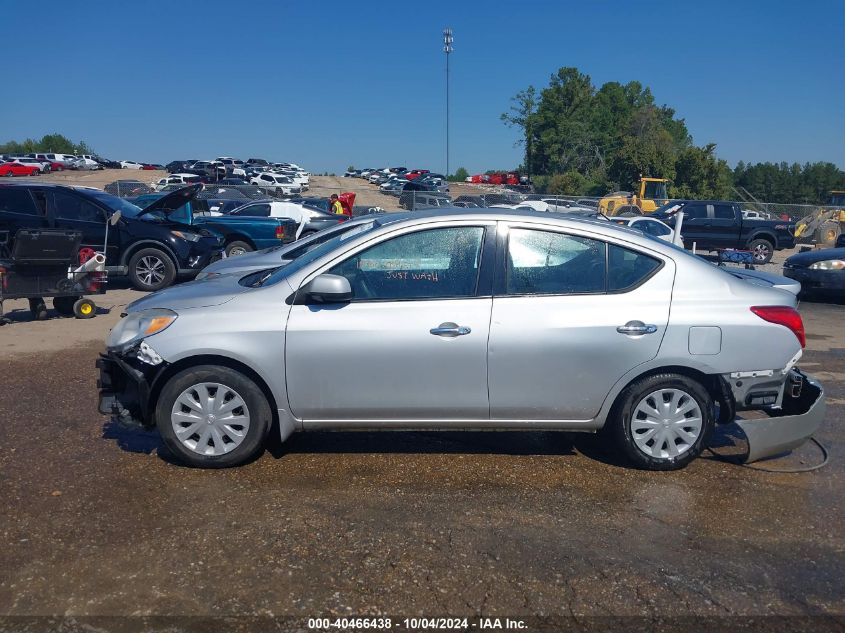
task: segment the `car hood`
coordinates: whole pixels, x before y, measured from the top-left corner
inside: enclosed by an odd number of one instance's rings
[[[178,209],[194,199],[199,191],[203,188],[203,184],[196,184],[194,185],[189,185],[171,192],[154,201],[143,209],[137,216],[140,217],[154,211],[162,211],[166,213]]]
[[[165,308],[178,311],[186,309],[199,308],[220,305],[229,301],[238,295],[251,290],[238,283],[243,274],[228,274],[220,276],[186,283],[175,286],[153,293],[133,302],[127,306],[126,312],[130,313],[155,308]]]
[[[829,249],[813,250],[796,254],[790,257],[785,261],[785,265],[802,268],[807,267],[816,262],[835,259],[845,260],[845,248],[827,248]]]
[[[232,257],[224,258],[210,264],[203,269],[202,273],[214,273],[225,275],[237,273],[242,274],[259,270],[281,266],[288,264],[291,260],[283,259],[284,255],[278,250],[266,249]]]

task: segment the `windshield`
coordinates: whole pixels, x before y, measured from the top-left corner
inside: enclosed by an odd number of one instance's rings
[[[659,182],[649,181],[645,183],[644,199],[668,199],[666,183],[664,182]]]
[[[123,217],[137,217],[141,210],[141,208],[125,200],[102,191],[80,188],[76,188],[76,190],[94,198],[105,205],[113,211],[120,210]]]
[[[298,271],[335,249],[346,240],[354,236],[369,232],[382,225],[378,220],[357,225],[344,232],[337,234],[312,249],[308,250],[306,244],[306,250],[293,260],[291,264],[276,269],[271,272],[256,279],[246,278],[247,285],[260,286],[269,286]],[[289,258],[286,252],[285,259]]]
[[[845,206],[845,192],[836,192],[831,194],[831,197],[829,203],[830,206]]]

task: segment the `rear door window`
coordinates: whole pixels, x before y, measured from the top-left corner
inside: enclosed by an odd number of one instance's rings
[[[7,213],[15,213],[29,215],[38,215],[38,211],[28,190],[22,187],[2,187],[0,190],[0,212]]]
[[[736,217],[732,206],[723,204],[715,204],[714,207],[714,218],[719,219],[727,219],[732,220]]]
[[[608,292],[623,292],[634,288],[643,282],[659,268],[661,264],[660,260],[626,248],[611,244],[608,247]]]
[[[528,229],[510,229],[507,256],[506,293],[516,295],[604,293],[605,289],[606,265],[606,244],[599,240],[547,231]]]

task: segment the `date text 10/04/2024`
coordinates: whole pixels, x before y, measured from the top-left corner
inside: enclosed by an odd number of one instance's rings
[[[466,618],[430,618],[420,617],[395,619],[383,617],[361,618],[308,618],[308,629],[315,630],[387,630],[394,629],[421,630],[523,630],[528,628],[525,622],[519,619],[487,617],[470,619]]]

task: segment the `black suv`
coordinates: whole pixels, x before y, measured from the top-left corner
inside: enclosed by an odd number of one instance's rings
[[[135,288],[146,291],[157,291],[173,283],[178,276],[193,277],[208,264],[221,257],[223,238],[215,232],[166,219],[166,214],[150,213],[157,208],[168,208],[195,196],[199,186],[183,188],[159,199],[155,204],[143,210],[127,201],[99,190],[58,185],[26,183],[22,184],[0,184],[0,243],[10,247],[19,229],[56,228],[74,230],[82,233],[81,247],[102,251],[106,236],[107,218],[119,210],[121,218],[108,229],[107,272],[127,275]]]

